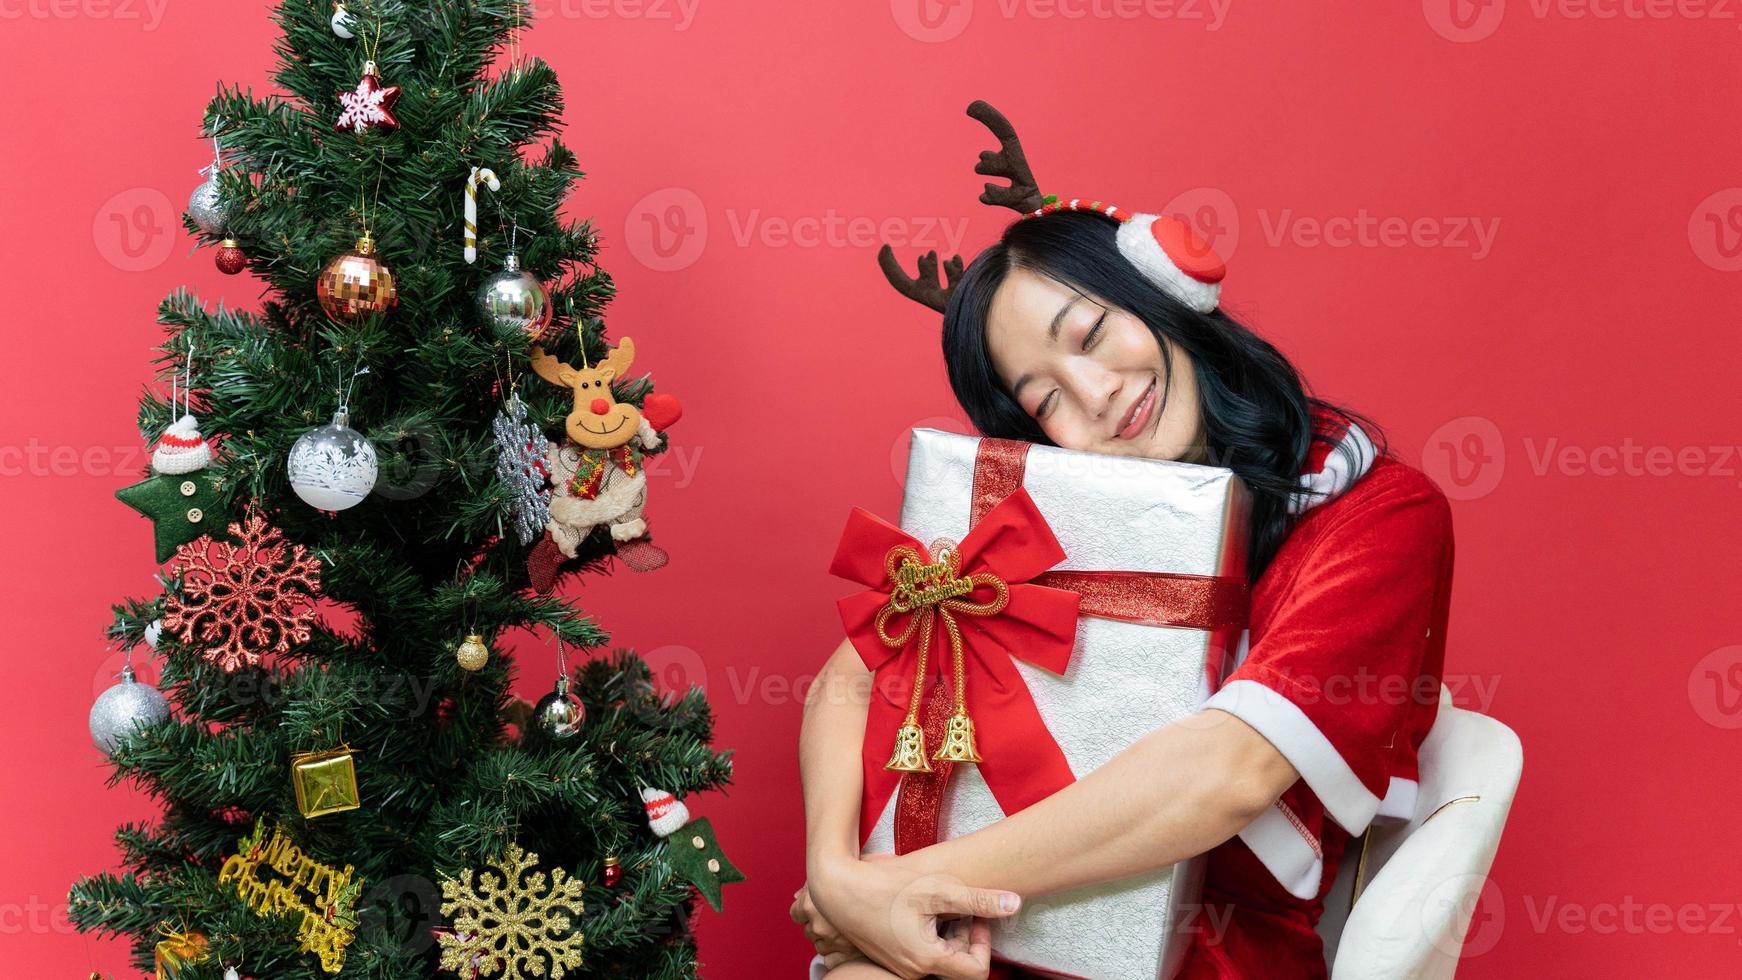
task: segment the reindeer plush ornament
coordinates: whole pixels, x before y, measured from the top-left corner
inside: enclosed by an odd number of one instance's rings
[[[536,345],[530,348],[532,368],[544,381],[573,390],[573,407],[566,420],[567,439],[549,449],[548,461],[553,490],[545,538],[529,554],[528,567],[534,588],[542,594],[552,591],[563,561],[577,557],[577,548],[599,525],[607,526],[619,558],[634,571],[650,571],[666,564],[667,554],[647,540],[648,526],[644,514],[647,493],[642,451],[660,448],[662,431],[678,420],[682,409],[674,396],[649,393],[644,399],[644,409],[616,399],[611,385],[625,376],[634,358],[634,342],[626,336],[597,365],[570,366]]]

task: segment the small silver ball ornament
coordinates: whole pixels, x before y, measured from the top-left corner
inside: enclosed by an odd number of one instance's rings
[[[503,269],[489,278],[480,289],[477,300],[481,315],[498,337],[509,340],[522,335],[535,339],[549,325],[553,312],[546,290],[536,277],[522,269],[517,255],[511,252],[505,259]]]
[[[106,754],[111,753],[121,740],[137,728],[160,722],[169,716],[169,705],[164,695],[151,685],[138,681],[131,667],[126,665],[121,671],[119,682],[102,693],[93,704],[89,717],[90,731],[94,744]]]
[[[553,692],[540,699],[533,709],[532,722],[542,734],[554,739],[563,740],[579,734],[585,717],[585,709],[579,699],[569,692],[568,677],[559,677]]]
[[[187,210],[194,222],[202,231],[212,235],[224,235],[227,226],[228,206],[221,193],[215,168],[205,181],[195,188],[189,199]]]
[[[333,33],[339,38],[348,40],[354,37],[351,27],[352,18],[347,9],[345,4],[337,2],[333,4],[334,11],[330,19],[330,26]]]
[[[306,503],[324,511],[341,511],[359,504],[373,489],[379,473],[378,457],[374,446],[359,433],[348,426],[348,410],[342,405],[335,413],[331,424],[307,432],[293,445],[288,458],[289,479],[294,492]]]

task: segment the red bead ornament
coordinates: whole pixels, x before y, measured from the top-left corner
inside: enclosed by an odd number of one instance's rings
[[[239,274],[246,266],[246,257],[237,240],[227,238],[222,241],[215,257],[215,263],[219,271],[227,275]]]
[[[242,666],[258,664],[265,653],[283,654],[309,638],[320,584],[321,563],[301,545],[285,542],[278,530],[256,513],[227,527],[235,541],[216,541],[208,535],[179,546],[169,574],[182,579],[181,589],[167,599],[162,628],[186,645],[203,647],[202,657],[229,673]]]
[[[617,857],[614,855],[604,858],[603,877],[603,882],[606,887],[615,886],[621,880],[622,870]]]

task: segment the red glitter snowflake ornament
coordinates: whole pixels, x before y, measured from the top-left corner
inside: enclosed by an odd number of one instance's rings
[[[279,531],[257,513],[227,528],[236,542],[216,541],[209,536],[178,546],[171,573],[182,577],[182,589],[167,600],[162,629],[177,636],[182,643],[204,645],[203,657],[227,672],[259,663],[264,653],[285,654],[293,644],[308,641],[320,583],[321,563],[301,545],[285,542]]]

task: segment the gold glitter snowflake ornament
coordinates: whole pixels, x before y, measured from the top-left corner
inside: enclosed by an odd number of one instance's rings
[[[565,868],[552,871],[547,885],[546,873],[534,869],[540,857],[510,843],[502,859],[479,873],[474,888],[473,869],[462,869],[458,879],[442,876],[442,915],[451,917],[452,932],[438,935],[442,951],[440,969],[454,972],[469,971],[466,975],[519,980],[548,977],[557,980],[581,966],[583,936],[579,927],[585,881],[569,878]]]

